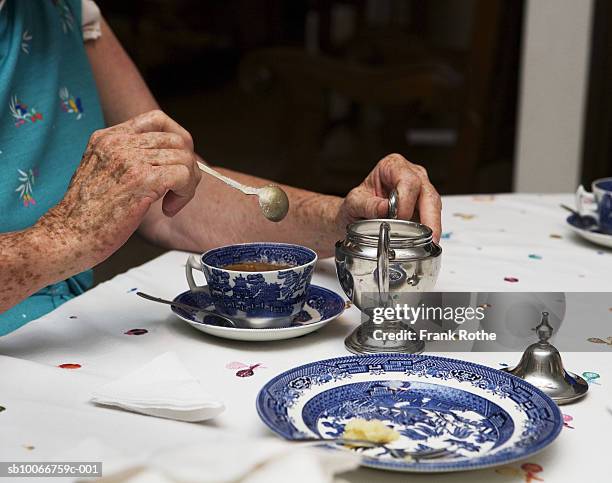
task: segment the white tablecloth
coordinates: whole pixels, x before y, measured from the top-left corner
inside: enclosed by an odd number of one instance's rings
[[[244,343],[214,338],[198,332],[174,316],[168,308],[142,300],[133,293],[137,289],[169,299],[187,289],[184,273],[185,253],[171,252],[118,276],[0,340],[0,405],[7,409],[0,413],[0,460],[35,461],[54,455],[92,437],[126,454],[151,451],[171,445],[206,441],[218,430],[241,432],[253,436],[270,436],[270,431],[257,417],[254,398],[263,384],[275,375],[297,365],[324,358],[347,354],[342,341],[359,321],[359,312],[353,307],[321,331],[293,340],[268,343]],[[449,291],[611,291],[612,252],[579,240],[565,225],[565,213],[557,206],[561,202],[571,204],[571,195],[502,195],[444,197],[443,263],[437,289]],[[612,415],[606,408],[612,401],[612,347],[600,347],[600,352],[563,353],[566,366],[576,372],[591,371],[601,375],[584,401],[561,409],[573,418],[553,445],[526,461],[540,465],[544,470],[533,475],[547,482],[568,481],[597,482],[607,479],[610,450],[608,440],[612,433]],[[187,368],[225,402],[228,410],[215,420],[197,424],[164,420],[92,405],[88,401],[92,389],[133,369],[170,350],[177,352]],[[493,469],[443,475],[404,475],[361,468],[342,477],[350,481],[455,481],[488,482],[527,481],[530,475],[520,469],[521,461],[502,473]],[[466,353],[450,355],[498,367],[500,363],[515,363],[520,353]],[[339,291],[332,260],[321,260],[313,282]],[[225,366],[232,361],[262,365],[252,377],[240,378]],[[133,328],[147,329],[148,334],[137,336],[123,334]],[[56,366],[67,363],[80,364],[79,369],[61,369]]]

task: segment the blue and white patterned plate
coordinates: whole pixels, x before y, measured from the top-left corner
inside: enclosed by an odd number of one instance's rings
[[[336,318],[344,312],[345,304],[343,297],[328,289],[311,284],[307,291],[306,302],[303,309],[294,319],[290,326],[281,328],[242,328],[228,327],[223,319],[215,316],[192,312],[171,306],[172,312],[195,328],[208,334],[229,339],[247,341],[267,341],[288,339],[301,336],[317,330]],[[214,311],[215,307],[209,294],[205,292],[187,291],[175,297],[174,301],[200,307],[205,310]]]
[[[581,225],[577,216],[572,213],[566,220],[571,229],[580,236],[591,242],[605,247],[612,248],[612,235],[601,232],[597,227],[590,229],[586,229]]]
[[[563,426],[562,416],[556,404],[537,388],[514,376],[485,366],[453,359],[421,355],[380,354],[337,358],[306,364],[283,373],[268,382],[258,394],[257,409],[261,419],[276,433],[289,440],[304,438],[332,438],[341,436],[347,421],[353,418],[380,420],[400,433],[401,438],[385,447],[347,450],[361,453],[363,465],[388,470],[412,472],[443,472],[476,469],[500,465],[525,458],[549,445],[558,435]],[[402,451],[430,452],[444,447],[451,453],[439,459],[412,459],[402,457]]]

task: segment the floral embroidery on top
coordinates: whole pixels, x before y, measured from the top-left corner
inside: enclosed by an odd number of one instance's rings
[[[22,38],[21,49],[25,54],[29,54],[30,52],[29,47],[30,49],[29,43],[32,39],[32,35],[27,31],[29,30],[25,30],[22,35]]]
[[[599,373],[587,371],[582,373],[582,376],[586,379],[589,384],[602,385],[598,382],[596,382],[596,379],[598,379],[601,377]]]
[[[240,369],[234,374],[238,377],[250,377],[254,375],[254,370],[257,368],[266,368],[260,363],[254,364],[250,366],[241,362],[234,361],[226,364],[226,368],[233,370]]]
[[[15,126],[18,127],[29,122],[34,123],[37,121],[42,121],[43,117],[41,113],[37,112],[35,108],[30,108],[25,104],[19,101],[16,96],[12,96],[12,97],[9,103],[9,106],[12,116],[16,119]]]
[[[64,33],[73,30],[74,26],[74,17],[70,8],[65,0],[51,0],[57,9],[59,13],[61,23]]]
[[[587,341],[592,343],[601,344],[605,344],[609,346],[612,346],[612,336],[609,336],[605,339],[598,338],[596,337],[588,338]]]
[[[36,169],[28,169],[27,172],[20,169],[18,169],[19,176],[18,179],[21,183],[15,191],[19,193],[19,195],[23,202],[23,207],[27,207],[30,205],[34,205],[37,203],[33,197],[33,188],[37,174]]]
[[[61,106],[64,111],[71,114],[76,114],[76,118],[77,120],[81,119],[84,111],[80,97],[71,96],[67,88],[65,86],[59,90],[59,96],[61,100]]]
[[[563,413],[563,426],[569,429],[575,429],[574,427],[569,424],[570,423],[573,421],[573,417],[571,415]]]
[[[499,468],[495,470],[496,473],[502,475],[523,477],[526,483],[530,483],[533,481],[545,481],[535,474],[540,473],[544,470],[541,465],[534,463],[524,463],[520,468],[520,470],[511,466]]]

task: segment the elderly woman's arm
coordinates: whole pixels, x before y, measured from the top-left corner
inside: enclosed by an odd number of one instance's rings
[[[110,128],[97,131],[90,138],[87,149],[63,199],[27,230],[0,235],[0,312],[6,310],[44,286],[80,272],[101,262],[120,247],[137,228],[153,203],[161,200],[161,209],[168,217],[177,214],[193,196],[201,175],[195,165],[192,141],[188,133],[160,111],[152,111]]]
[[[387,209],[387,196],[391,189],[397,188],[400,200],[399,217],[409,219],[418,213],[422,222],[432,227],[436,240],[440,233],[440,197],[428,179],[424,169],[409,162],[400,155],[390,155],[380,161],[364,182],[343,199],[285,186],[291,206],[288,216],[280,223],[269,222],[261,215],[256,199],[248,198],[209,176],[204,176],[198,187],[193,201],[178,215],[172,218],[164,216],[158,203],[151,207],[140,228],[142,234],[156,243],[173,248],[200,251],[222,244],[260,240],[298,242],[314,248],[323,256],[330,255],[334,241],[342,237],[347,223],[357,219],[385,216]],[[101,38],[85,44],[96,80],[107,124],[113,124],[158,106],[141,76],[107,25],[103,20]],[[215,169],[246,184],[262,187],[270,181],[220,168]]]
[[[80,267],[81,261],[80,257],[70,257],[69,253],[77,248],[70,246],[74,242],[54,227],[43,223],[22,231],[0,234],[0,314],[45,286],[68,277],[81,271],[87,267]]]

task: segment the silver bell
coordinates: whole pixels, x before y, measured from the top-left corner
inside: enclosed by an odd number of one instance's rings
[[[583,378],[564,369],[560,353],[553,345],[548,342],[553,333],[553,329],[548,320],[549,312],[542,312],[542,319],[539,325],[534,328],[540,341],[530,345],[525,351],[518,365],[511,369],[507,367],[503,370],[521,378],[535,386],[549,396],[559,405],[570,403],[586,395],[588,388],[588,384]]]

